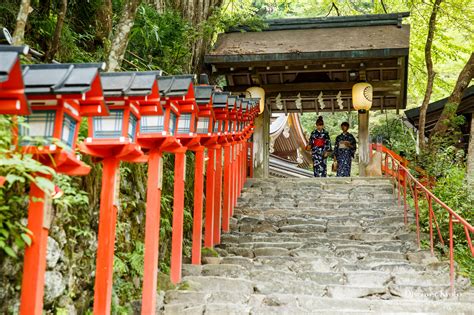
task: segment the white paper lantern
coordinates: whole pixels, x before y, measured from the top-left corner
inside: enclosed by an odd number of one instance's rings
[[[357,83],[353,86],[352,93],[352,100],[354,109],[360,112],[364,112],[369,110],[372,106],[373,93],[373,89],[371,84],[363,82],[364,83]]]
[[[246,91],[250,98],[259,98],[260,100],[260,109],[259,114],[263,113],[265,106],[265,92],[263,88],[259,87],[251,87],[246,90]]]

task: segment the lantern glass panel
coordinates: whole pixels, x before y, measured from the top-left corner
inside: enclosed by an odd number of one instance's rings
[[[192,114],[187,113],[185,114],[181,114],[179,118],[178,129],[177,133],[180,134],[186,134],[190,132]]]
[[[72,148],[72,147],[74,143],[74,139],[76,132],[77,123],[72,117],[67,114],[64,114],[62,129],[61,140],[68,146]]]
[[[169,132],[173,135],[174,135],[176,126],[176,115],[172,112],[170,112],[169,127]]]
[[[50,144],[53,137],[56,112],[54,111],[34,111],[31,115],[27,116],[25,121],[28,125],[20,128],[20,136],[36,137],[40,137],[45,141],[44,144]],[[27,145],[32,144],[32,140],[23,140],[21,145]]]
[[[162,115],[154,115],[152,116],[142,116],[140,122],[140,132],[143,133],[158,133],[164,131],[164,116]]]
[[[209,131],[209,118],[207,117],[202,117],[198,120],[196,132],[200,134],[207,134]]]
[[[214,131],[219,132],[219,122],[220,121],[216,120],[214,122],[213,133]]]
[[[131,140],[134,141],[136,136],[137,119],[134,115],[130,113],[128,131],[128,135]]]
[[[99,116],[93,118],[93,136],[96,138],[119,138],[122,134],[123,110],[110,110],[109,116]]]

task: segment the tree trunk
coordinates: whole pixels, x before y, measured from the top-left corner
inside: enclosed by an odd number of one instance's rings
[[[474,188],[474,114],[471,115],[470,129],[469,146],[468,150],[467,163],[467,179],[470,186],[470,187]],[[473,189],[470,190],[473,191]]]
[[[51,45],[47,52],[46,51],[45,60],[47,62],[51,62],[56,54],[59,48],[59,45],[62,31],[67,10],[68,1],[66,0],[62,0],[61,3],[60,10],[57,17],[57,21]]]
[[[22,0],[20,6],[19,12],[17,17],[15,30],[13,34],[13,45],[22,45],[24,42],[24,37],[25,29],[29,13],[33,10],[32,9],[30,5],[30,0]]]
[[[147,3],[154,7],[155,8],[157,12],[162,13],[164,12],[164,1],[162,0],[147,0]]]
[[[449,97],[441,115],[436,124],[431,135],[431,139],[435,136],[443,136],[446,132],[448,128],[448,122],[456,115],[457,109],[462,99],[464,91],[469,85],[474,75],[474,53],[471,53],[470,57],[466,64],[460,73],[457,81],[452,93]]]
[[[112,7],[112,0],[103,0],[103,1],[97,12],[96,17],[96,35],[97,39],[100,39],[103,43],[106,38],[107,39],[112,32],[112,18],[113,14]]]
[[[429,26],[426,44],[425,47],[425,58],[428,76],[427,81],[427,85],[424,98],[420,109],[419,126],[419,142],[421,149],[425,149],[425,128],[426,114],[429,103],[431,97],[434,79],[436,74],[433,69],[433,64],[431,56],[431,52],[432,44],[433,39],[436,25],[436,18],[439,7],[442,0],[436,0],[433,6],[433,8],[429,22]]]
[[[133,26],[137,10],[141,0],[128,0],[125,4],[122,15],[114,33],[113,39],[111,45],[110,51],[108,57],[106,71],[115,71],[120,69],[126,50],[128,43],[130,32]]]

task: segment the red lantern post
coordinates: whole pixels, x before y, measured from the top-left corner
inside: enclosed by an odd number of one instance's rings
[[[181,279],[182,257],[183,232],[184,214],[184,192],[186,157],[185,152],[189,149],[199,146],[199,138],[195,132],[198,108],[195,101],[193,82],[193,76],[189,75],[180,75],[182,76],[164,77],[159,78],[160,95],[167,101],[165,107],[175,110],[179,116],[176,119],[176,126],[174,136],[176,140],[165,148],[166,152],[175,153],[175,159],[174,193],[173,212],[172,235],[172,245],[170,273],[170,278],[173,283],[178,283]],[[170,112],[167,108],[167,113]]]
[[[214,146],[217,141],[217,134],[213,133],[215,116],[212,104],[212,98],[214,87],[206,85],[195,86],[196,103],[199,107],[199,114],[196,131],[200,139],[199,151],[195,150],[196,154],[194,205],[193,238],[192,249],[192,264],[201,264],[202,225],[202,214],[204,171],[204,149],[214,150],[209,148]],[[208,202],[213,200],[214,166],[208,163],[207,171],[208,173],[212,171],[212,175],[206,178],[207,185],[206,200],[206,210],[210,208],[210,212],[206,211],[206,221],[213,226],[213,218],[212,214],[213,206],[213,202]]]
[[[25,152],[32,153],[38,161],[54,169],[59,173],[70,175],[86,175],[91,170],[74,153],[81,117],[101,113],[107,113],[102,93],[98,71],[103,68],[103,64],[46,64],[23,66],[23,78],[25,86],[25,92],[32,111],[31,115],[25,118],[30,128],[20,128],[20,144]],[[42,314],[47,238],[52,218],[51,197],[40,189],[33,183],[30,192],[30,203],[28,213],[28,228],[33,234],[33,242],[25,252],[21,299],[20,314]]]
[[[228,233],[230,229],[229,225],[232,214],[233,202],[233,171],[232,171],[234,164],[233,152],[237,135],[237,131],[238,101],[238,97],[234,96],[228,97],[228,131],[226,137],[226,142],[222,144],[224,151],[224,163],[223,200],[222,230]]]
[[[229,93],[225,92],[216,92],[213,96],[213,107],[216,119],[214,125],[215,133],[217,130],[217,142],[214,146],[215,171],[214,178],[215,181],[213,213],[213,231],[212,233],[213,245],[220,244],[222,209],[222,151],[223,145],[227,143],[228,130],[229,126],[228,115],[229,115],[228,108],[228,101]]]
[[[113,265],[116,219],[119,202],[119,166],[121,161],[143,162],[143,153],[137,141],[137,136],[140,125],[140,108],[142,104],[150,111],[160,113],[156,83],[156,72],[146,73],[124,72],[120,73],[104,73],[100,76],[110,115],[105,117],[98,116],[90,117],[88,121],[89,126],[88,137],[81,145],[81,150],[85,153],[102,159],[103,168],[99,223],[94,300],[94,314],[110,314],[113,277]]]

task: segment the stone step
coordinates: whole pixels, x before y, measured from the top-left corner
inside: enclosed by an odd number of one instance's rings
[[[163,314],[396,314],[472,314],[472,303],[474,295],[469,279],[457,275],[455,285],[457,295],[450,297],[449,263],[431,255],[430,251],[418,250],[412,226],[414,215],[411,209],[407,214],[409,226],[405,225],[404,208],[398,205],[397,195],[393,194],[393,185],[389,180],[381,178],[338,178],[334,179],[281,179],[249,180],[239,199],[231,220],[231,232],[222,235],[221,244],[216,246],[216,250],[221,256],[215,264],[199,265],[184,265],[182,271],[185,291],[174,290],[166,293]]]
[[[314,313],[316,309],[318,314],[377,314],[466,314],[464,315],[472,314],[472,304],[454,301],[427,301],[411,300],[393,299],[389,300],[377,299],[365,299],[344,297],[340,299],[336,298],[318,297],[302,295],[276,294],[263,296],[253,295],[250,300],[250,305],[255,305],[252,310],[252,314],[284,314],[280,310],[299,310],[301,314],[310,313]]]

